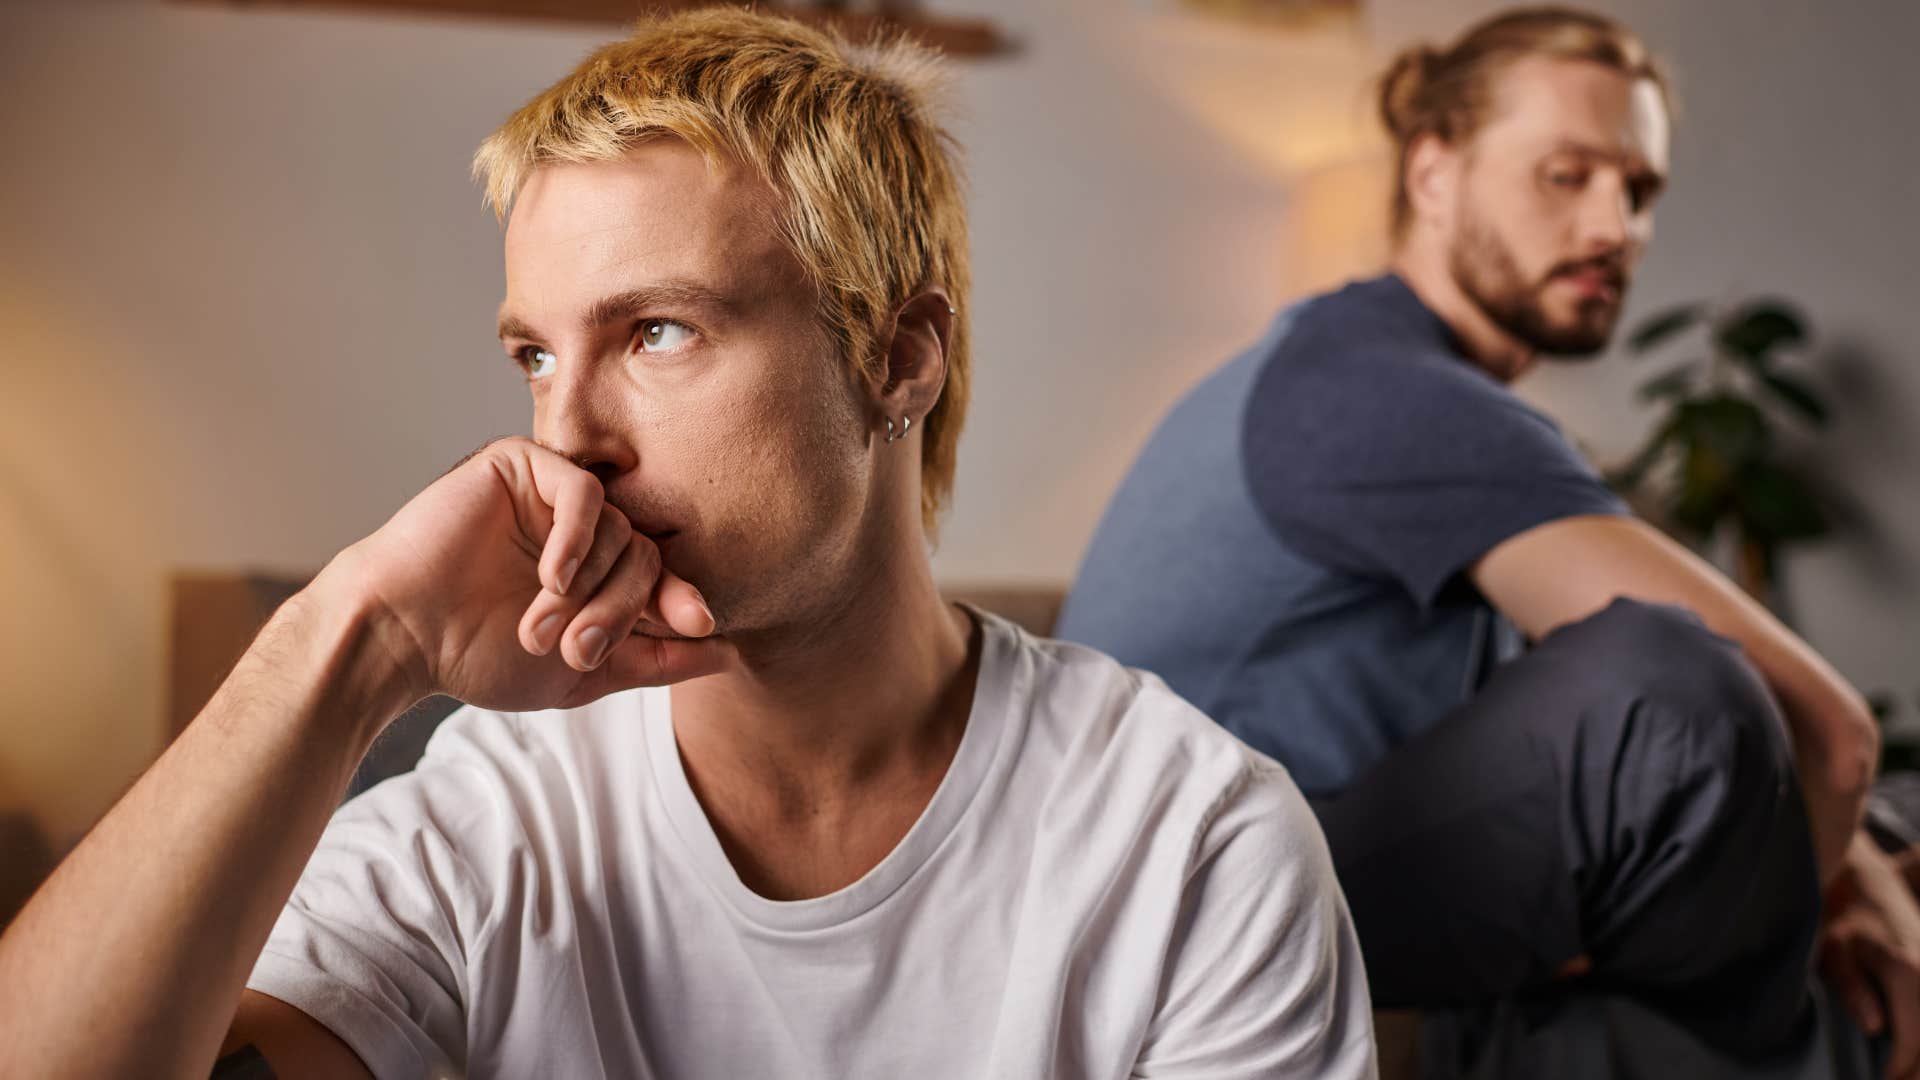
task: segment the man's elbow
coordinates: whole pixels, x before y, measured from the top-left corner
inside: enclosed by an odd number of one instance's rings
[[[1797,740],[1805,769],[1816,770],[1821,784],[1841,797],[1864,800],[1877,776],[1882,740],[1880,728],[1864,699],[1854,693],[1828,712],[1825,722],[1814,726],[1811,737]]]

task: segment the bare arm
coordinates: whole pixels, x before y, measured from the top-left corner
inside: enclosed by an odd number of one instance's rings
[[[1472,568],[1469,575],[1484,596],[1533,640],[1597,612],[1619,596],[1691,609],[1714,631],[1737,642],[1771,689],[1787,719],[1812,822],[1816,855],[1825,880],[1835,873],[1862,818],[1865,797],[1874,777],[1879,748],[1879,733],[1863,696],[1801,639],[1702,560],[1639,519],[1606,516],[1564,518],[1528,530],[1495,547]]]
[[[267,1072],[276,1080],[372,1080],[372,1073],[345,1042],[296,1007],[251,989],[243,993],[231,1028],[219,1051],[212,1080],[228,1080],[223,1066],[243,1080],[260,1080]],[[247,1068],[250,1054],[257,1054],[267,1067],[266,1072]]]
[[[9,1037],[4,1071],[13,1075],[204,1075],[234,1016],[246,977],[360,757],[383,722],[406,707],[413,692],[384,659],[380,632],[364,611],[333,601],[324,578],[279,611],[204,711],[55,872],[0,941],[0,1008]]]
[[[610,507],[593,475],[525,439],[493,443],[418,495],[376,534],[348,549],[275,615],[208,706],[61,865],[0,939],[0,1076],[205,1076],[234,1024],[228,1050],[250,1040],[281,1074],[353,1059],[344,1044],[293,1007],[242,992],[247,978],[363,753],[392,717],[427,693],[442,692],[489,708],[568,708],[629,687],[675,682],[721,669],[732,654],[711,632],[713,620],[693,587],[660,569],[657,551]],[[689,641],[633,636],[641,619],[659,621]]]

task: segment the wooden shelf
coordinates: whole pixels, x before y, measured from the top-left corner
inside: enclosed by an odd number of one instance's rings
[[[619,26],[649,13],[714,6],[719,0],[175,0],[183,3],[245,9],[281,8],[353,10]],[[763,2],[751,5],[759,10],[788,16],[811,25],[834,29],[852,41],[871,41],[876,35],[902,33],[956,57],[985,57],[1012,53],[1015,44],[987,19],[938,16],[907,10],[881,13],[796,4]]]

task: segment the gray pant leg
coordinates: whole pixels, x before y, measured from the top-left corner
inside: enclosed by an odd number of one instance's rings
[[[1680,610],[1620,600],[1598,615],[1560,630],[1496,672],[1477,696],[1339,795],[1316,806],[1353,914],[1377,1003],[1423,1007],[1476,1004],[1548,984],[1562,963],[1583,952],[1594,962],[1586,987],[1632,995],[1721,1045],[1758,1048],[1804,1039],[1810,954],[1818,916],[1818,891],[1804,811],[1778,709],[1736,647]]]
[[[1874,1080],[1885,1075],[1886,1040],[1865,1037],[1829,989],[1816,983],[1811,994],[1814,1035],[1786,1051],[1758,1060],[1725,1052],[1665,1015],[1630,997],[1572,991],[1525,1000],[1508,999],[1465,1016],[1426,1018],[1419,1073],[1422,1080],[1668,1080]]]

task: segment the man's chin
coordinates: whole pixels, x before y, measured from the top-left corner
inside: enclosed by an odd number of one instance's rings
[[[1594,359],[1604,352],[1612,338],[1618,315],[1618,305],[1609,304],[1604,311],[1586,309],[1561,320],[1542,320],[1529,328],[1523,339],[1545,358],[1575,362]]]
[[[1598,359],[1605,350],[1611,335],[1601,335],[1597,337],[1570,335],[1534,343],[1537,351],[1544,358],[1555,362],[1584,363]]]

